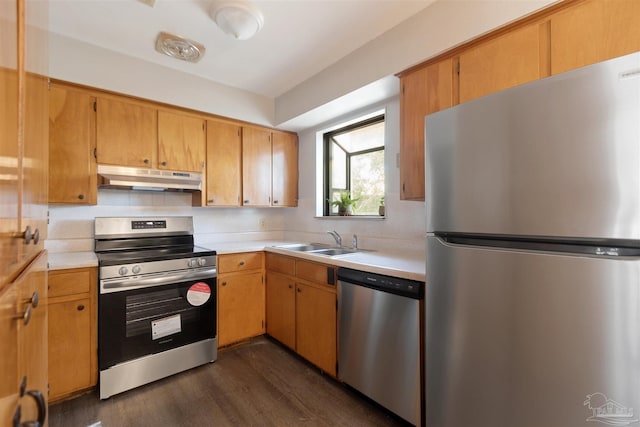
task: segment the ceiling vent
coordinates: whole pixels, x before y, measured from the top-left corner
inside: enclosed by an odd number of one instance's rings
[[[196,42],[179,36],[164,32],[158,34],[156,42],[156,50],[161,53],[165,54],[169,56],[189,62],[198,62],[205,53],[205,47],[201,44]]]

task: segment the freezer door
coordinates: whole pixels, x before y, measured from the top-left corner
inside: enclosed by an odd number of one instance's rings
[[[585,257],[544,253],[520,252],[448,245],[435,237],[427,237],[427,261],[425,363],[426,425],[430,427],[578,427],[602,425],[640,425],[640,259]]]
[[[640,52],[538,81],[467,102],[426,117],[426,183],[427,231],[516,235],[639,240],[640,236]]]

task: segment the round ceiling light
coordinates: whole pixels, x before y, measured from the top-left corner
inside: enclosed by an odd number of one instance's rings
[[[245,40],[250,38],[260,31],[264,23],[264,18],[261,12],[252,4],[246,1],[241,1],[218,1],[213,3],[210,10],[210,16],[222,30],[224,32],[239,40]]]

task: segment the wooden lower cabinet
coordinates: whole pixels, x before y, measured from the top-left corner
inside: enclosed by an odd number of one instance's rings
[[[267,333],[327,373],[335,377],[337,373],[337,299],[335,285],[335,268],[331,266],[271,253],[267,253],[266,261],[267,277]]]
[[[47,425],[46,420],[47,394],[48,373],[47,368],[47,322],[46,251],[42,251],[19,275],[16,279],[0,288],[0,339],[2,343],[0,362],[0,425]],[[19,393],[23,386],[26,393]]]
[[[266,316],[267,324],[267,333],[274,338],[293,350],[295,350],[296,346],[295,326],[296,322],[296,311],[295,278],[274,272],[267,271],[267,279],[266,298],[267,304]]]
[[[336,292],[300,283],[296,283],[296,350],[301,356],[310,361],[331,375],[336,376],[337,351],[336,308]]]
[[[97,383],[98,372],[97,363],[97,307],[96,303],[97,287],[97,272],[95,268],[79,268],[51,271],[49,275],[49,373],[50,401],[55,401],[94,387]]]
[[[262,252],[245,253],[224,255],[218,255],[218,276],[217,280],[218,298],[218,346],[222,347],[249,338],[265,334],[265,296],[264,273],[264,256]]]

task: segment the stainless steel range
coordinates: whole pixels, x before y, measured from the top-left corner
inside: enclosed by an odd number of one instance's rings
[[[216,252],[194,246],[192,217],[134,217],[126,218],[100,217],[95,219],[95,249],[99,262],[98,335],[99,386],[101,399],[215,360],[217,356],[216,317]]]

